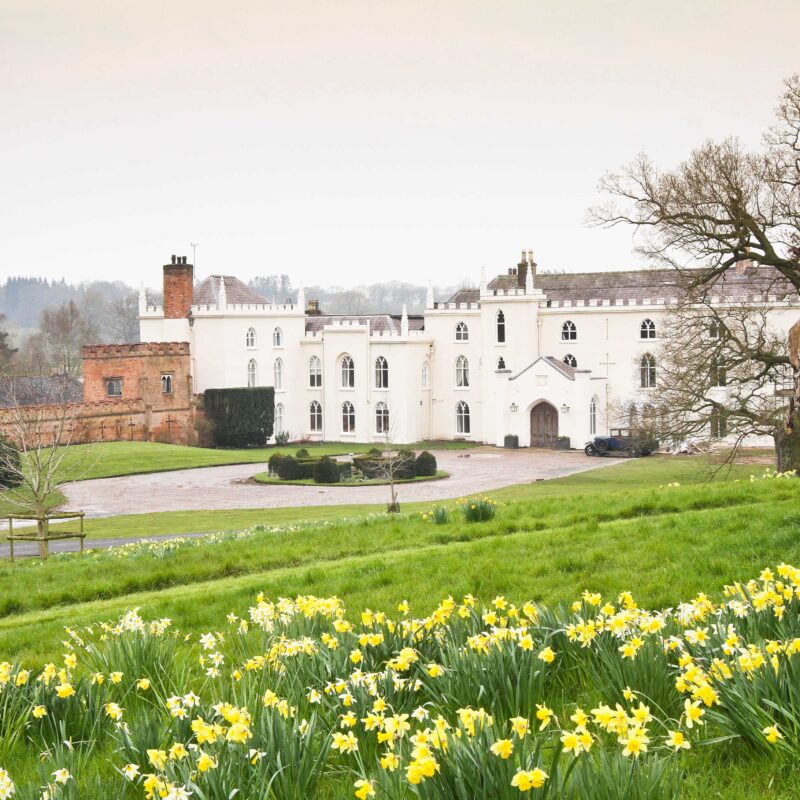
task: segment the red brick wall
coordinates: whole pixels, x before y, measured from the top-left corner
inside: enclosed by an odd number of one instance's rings
[[[185,342],[169,342],[116,345],[93,345],[82,348],[84,384],[84,403],[102,402],[121,398],[109,398],[107,392],[107,379],[122,378],[122,400],[140,399],[152,410],[186,408],[190,405],[192,393],[191,388],[189,344]],[[172,395],[162,392],[161,374],[170,374],[172,378]]]
[[[163,310],[165,319],[176,319],[187,318],[190,314],[193,298],[193,264],[170,264],[163,267]]]

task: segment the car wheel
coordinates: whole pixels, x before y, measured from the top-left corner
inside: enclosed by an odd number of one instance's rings
[[[587,456],[593,456],[597,455],[597,449],[593,443],[589,443],[585,445],[584,451]]]

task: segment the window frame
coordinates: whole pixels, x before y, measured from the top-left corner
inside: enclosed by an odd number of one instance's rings
[[[657,330],[655,322],[649,318],[645,318],[640,325],[640,341],[650,341],[657,338]]]
[[[596,396],[593,396],[590,401],[589,410],[589,431],[592,436],[596,435],[597,431],[597,400]]]
[[[455,341],[460,342],[469,341],[469,328],[466,322],[460,320],[455,327]]]
[[[390,419],[388,406],[385,402],[381,401],[375,405],[375,430],[376,434],[383,435],[389,433]]]
[[[422,362],[421,377],[421,386],[422,390],[430,390],[430,366],[427,360]]]
[[[322,389],[322,363],[320,357],[313,355],[309,358],[308,365],[308,387],[312,389]]]
[[[121,376],[105,377],[104,381],[106,388],[106,396],[110,398],[119,398],[123,396],[124,386],[124,380]],[[112,385],[116,390],[118,387],[118,391],[112,391]]]
[[[340,389],[351,390],[355,389],[355,368],[353,358],[349,354],[345,354],[341,357],[339,367]]]
[[[355,409],[354,404],[350,401],[344,401],[341,406],[341,429],[343,434],[355,434],[356,430]]]
[[[257,349],[257,335],[254,327],[250,326],[246,332],[246,349]]]
[[[470,409],[468,403],[462,400],[456,404],[456,433],[462,435],[471,435],[471,418]]]
[[[275,405],[274,424],[274,435],[282,434],[285,430],[285,408],[284,404],[279,402]]]
[[[282,329],[278,326],[276,326],[273,331],[272,338],[273,347],[278,348],[283,348],[284,344],[284,339]]]
[[[320,402],[314,399],[309,405],[309,414],[310,432],[314,433],[318,433],[322,432],[323,417],[322,416],[322,406]]]
[[[162,394],[167,394],[171,395],[174,394],[174,377],[173,373],[167,372],[161,374],[161,388]]]
[[[284,368],[283,361],[280,357],[274,358],[273,367],[273,384],[275,392],[284,391]]]
[[[247,364],[247,388],[255,388],[258,384],[258,364],[255,358],[251,358]]]
[[[577,341],[577,325],[571,320],[566,320],[561,327],[561,341]]]
[[[505,315],[503,310],[499,309],[496,314],[496,340],[497,344],[506,344],[506,332],[507,334]]]
[[[469,380],[469,363],[468,359],[465,355],[461,354],[457,356],[455,363],[455,385],[456,389],[468,389],[470,385]]]
[[[383,355],[379,355],[375,360],[375,368],[374,372],[375,384],[375,388],[379,390],[388,390],[389,386],[389,374],[388,361]]]
[[[568,353],[562,358],[562,362],[566,365],[572,368],[577,369],[578,367],[578,363],[576,357],[572,353]],[[571,364],[570,362],[568,359],[571,359]]]
[[[640,374],[640,388],[645,389],[652,389],[656,388],[657,376],[657,367],[655,358],[651,353],[646,353],[641,356],[639,364]]]

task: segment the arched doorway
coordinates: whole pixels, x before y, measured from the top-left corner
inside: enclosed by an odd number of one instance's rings
[[[548,402],[543,401],[538,403],[531,409],[530,418],[531,447],[555,447],[558,436],[558,410]]]

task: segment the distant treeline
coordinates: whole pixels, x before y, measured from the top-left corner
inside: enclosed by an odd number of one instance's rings
[[[0,287],[0,372],[22,375],[81,375],[80,347],[90,343],[124,343],[139,341],[138,306],[138,291],[120,281],[94,281],[75,284],[42,278],[10,277]],[[409,314],[421,314],[425,308],[426,287],[395,281],[353,288],[309,286],[305,288],[306,301],[317,300],[324,314],[369,314],[386,313],[399,314],[405,304]],[[298,291],[286,274],[256,277],[248,284],[269,301],[296,302]],[[437,300],[447,299],[459,286],[436,287],[435,294]],[[160,291],[147,292],[149,302],[161,303]]]

